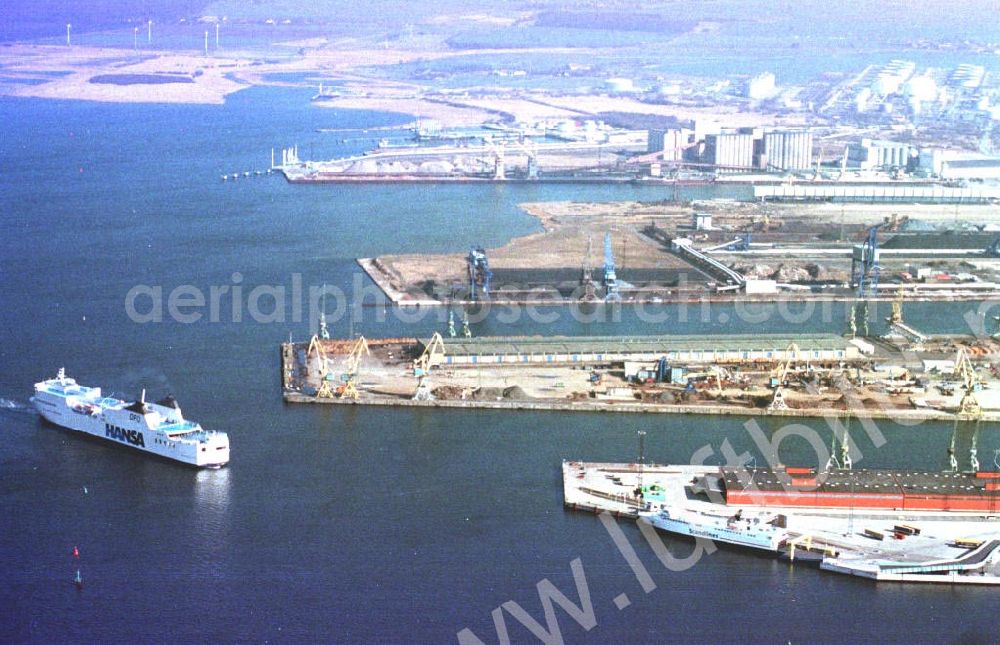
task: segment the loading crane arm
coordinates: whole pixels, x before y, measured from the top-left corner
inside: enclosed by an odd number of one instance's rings
[[[367,342],[364,336],[360,336],[354,344],[349,354],[345,365],[346,369],[346,382],[339,388],[337,393],[340,398],[349,398],[356,401],[360,399],[360,394],[357,389],[356,384],[359,369],[361,361],[364,356],[370,356],[370,353]]]

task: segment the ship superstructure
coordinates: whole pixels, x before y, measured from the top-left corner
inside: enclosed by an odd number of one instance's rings
[[[31,401],[40,414],[48,421],[58,426],[124,445],[148,453],[198,467],[218,468],[228,463],[230,455],[229,439],[227,433],[204,430],[200,424],[185,419],[179,406],[172,395],[153,403],[146,402],[144,393],[140,400],[131,402],[103,395],[100,387],[81,386],[60,369],[56,378],[36,383]]]

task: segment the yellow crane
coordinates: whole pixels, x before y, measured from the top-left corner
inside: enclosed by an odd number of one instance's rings
[[[435,332],[422,353],[413,363],[414,374],[418,379],[417,389],[413,397],[414,400],[429,400],[433,399],[429,380],[430,368],[444,361],[444,342],[440,333]],[[466,329],[467,327],[467,316],[466,318]]]
[[[340,398],[350,398],[356,401],[360,398],[356,385],[357,376],[361,360],[365,356],[370,354],[367,342],[364,336],[359,336],[348,355],[346,362],[345,383],[338,389],[337,393]]]
[[[904,298],[904,288],[901,283],[892,302],[892,313],[888,320],[889,324],[901,324],[904,322],[902,310]]]
[[[955,364],[953,375],[959,378],[964,386],[964,394],[959,405],[958,416],[967,419],[978,419],[982,417],[982,409],[974,393],[982,388],[982,382],[964,347],[959,349],[956,355]]]
[[[775,389],[772,401],[768,407],[770,409],[787,409],[787,404],[785,401],[782,387],[789,372],[792,364],[797,358],[800,350],[797,344],[793,342],[785,349],[785,358],[771,371],[770,378],[770,386]]]
[[[797,358],[800,350],[797,344],[793,342],[785,349],[785,358],[771,371],[770,378],[770,383],[772,387],[779,387],[784,384],[786,376],[790,370],[792,364]]]
[[[444,342],[440,333],[435,332],[430,339],[421,355],[414,362],[414,372],[415,376],[420,377],[429,374],[431,368],[442,363],[445,355]]]
[[[319,368],[321,375],[325,374],[327,370],[327,359],[320,340],[318,336],[314,335],[311,340],[307,350],[307,359],[312,356],[315,355],[319,363]]]
[[[314,335],[311,340],[306,353],[307,358],[315,356],[318,363],[320,380],[320,383],[316,393],[316,397],[321,398],[333,398],[334,394],[332,387],[333,375],[329,372],[328,365],[328,358],[323,348],[322,341],[317,335]]]

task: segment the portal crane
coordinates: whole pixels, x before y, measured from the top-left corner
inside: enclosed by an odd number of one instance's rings
[[[851,441],[849,433],[849,425],[844,425],[844,439],[839,440],[835,427],[831,426],[832,431],[830,456],[826,466],[826,470],[840,469],[851,470],[853,465],[853,460],[851,454],[850,447]],[[846,417],[847,423],[850,424],[850,417]],[[838,442],[840,445],[838,451]],[[840,458],[837,457],[839,452]]]
[[[892,302],[892,312],[890,316],[887,320],[891,325],[896,325],[904,323],[902,308],[903,308],[904,294],[904,288],[901,283],[898,288],[895,296]]]
[[[413,361],[414,376],[420,377],[429,374],[431,368],[442,363],[445,355],[444,342],[440,333],[435,332],[419,357]]]
[[[506,179],[506,154],[505,145],[502,141],[498,144],[494,143],[490,138],[484,138],[483,142],[485,146],[493,155],[494,168],[493,169],[493,179],[501,181]]]
[[[713,370],[715,378],[716,384],[716,389],[718,394],[721,398],[723,394],[723,389],[722,382],[723,384],[724,371],[721,367],[717,365],[713,365]]]
[[[469,292],[471,300],[478,300],[477,294],[481,294],[484,300],[488,300],[490,296],[491,284],[493,273],[490,268],[488,259],[485,249],[480,246],[471,249],[467,257],[469,284]]]
[[[314,335],[311,340],[306,353],[307,359],[315,354],[318,363],[320,379],[320,383],[316,393],[316,397],[321,398],[333,398],[334,394],[332,386],[333,377],[328,368],[328,359],[323,347],[322,341],[319,336]]]
[[[605,258],[604,271],[604,283],[606,290],[606,299],[612,300],[619,297],[615,264],[612,247],[612,241],[610,232],[605,234],[604,243],[604,254]]]
[[[581,280],[581,284],[583,288],[583,299],[589,301],[597,300],[596,290],[593,278],[592,245],[592,238],[588,236],[587,249],[582,269]]]
[[[877,235],[882,223],[869,228],[866,239],[863,245],[856,245],[853,250],[852,259],[851,286],[856,287],[856,293],[855,300],[852,306],[849,324],[852,337],[856,336],[860,325],[864,336],[869,335],[868,318],[868,302],[874,296],[877,289],[880,274],[879,253]]]
[[[959,405],[958,414],[961,418],[974,420],[982,418],[982,409],[974,393],[982,389],[983,383],[964,348],[960,348],[956,354],[955,365],[953,375],[960,379],[964,387],[964,394]]]
[[[307,360],[310,356],[315,355],[319,363],[319,370],[322,376],[327,372],[327,358],[320,339],[316,334],[311,339],[310,343],[307,349]]]
[[[323,286],[323,291],[321,297],[321,301],[319,321],[319,337],[324,340],[330,339],[325,313],[326,283]]]
[[[791,343],[785,351],[785,359],[778,364],[771,372],[770,377],[770,384],[774,391],[772,401],[767,408],[771,409],[787,409],[787,405],[782,388],[785,383],[792,364],[797,358],[800,350],[796,343]]]
[[[430,400],[434,398],[432,393],[429,379],[431,367],[443,361],[444,357],[444,341],[440,334],[435,332],[422,353],[413,363],[414,374],[418,380],[417,388],[413,396],[413,400]]]
[[[527,158],[526,177],[533,180],[538,178],[538,165],[536,148],[534,143],[530,140],[520,141],[522,140],[512,140],[511,143],[525,154]]]
[[[353,345],[346,361],[345,383],[338,389],[337,393],[340,398],[349,398],[356,401],[361,397],[356,387],[356,383],[358,372],[362,358],[370,354],[367,342],[364,336],[360,336]]]
[[[960,380],[964,387],[964,394],[959,404],[950,445],[948,451],[949,464],[952,471],[958,471],[958,463],[956,455],[956,445],[959,426],[960,421],[975,421],[970,449],[970,466],[973,471],[978,471],[980,465],[977,456],[977,443],[983,412],[974,392],[982,388],[983,383],[964,348],[960,348],[956,354],[955,365],[952,375]]]

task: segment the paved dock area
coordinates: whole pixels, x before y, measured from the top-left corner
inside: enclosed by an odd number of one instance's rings
[[[793,561],[796,553],[788,547],[794,543],[800,558],[810,552],[824,554],[822,569],[883,581],[961,584],[1000,584],[1000,515],[930,511],[905,512],[850,509],[798,509],[781,507],[767,510],[784,516],[786,537],[784,551]],[[720,472],[717,466],[703,466],[565,461],[562,465],[564,506],[572,510],[595,513],[607,511],[617,516],[634,518],[663,509],[715,515],[742,512],[740,508],[726,505],[721,493],[712,498],[693,495],[685,488],[701,475]],[[896,528],[901,525],[917,528],[918,534],[905,535]],[[641,500],[636,494],[640,487],[643,492]]]
[[[833,334],[806,334],[801,336],[761,335],[574,337],[385,338],[367,340],[371,353],[363,353],[352,369],[350,354],[356,340],[330,339],[281,345],[282,395],[287,402],[362,405],[727,415],[860,418],[906,420],[954,420],[963,394],[955,388],[953,375],[920,373],[921,362],[880,340],[853,342]],[[981,366],[978,373],[984,387],[976,394],[984,421],[1000,421],[1000,381]],[[1000,356],[1000,344],[957,337],[935,342],[943,348],[963,347],[983,365],[989,357]],[[318,396],[324,380],[343,383],[353,368],[358,397]],[[775,370],[786,369],[779,402],[774,383]]]

